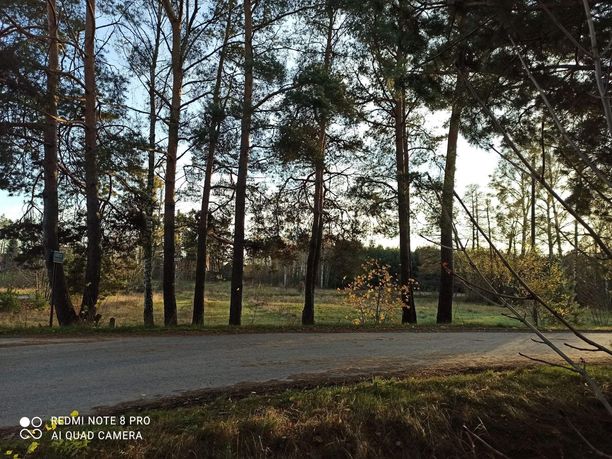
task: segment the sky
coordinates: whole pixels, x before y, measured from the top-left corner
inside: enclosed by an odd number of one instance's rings
[[[19,196],[10,196],[5,190],[0,190],[0,215],[8,218],[12,220],[18,219],[22,217],[26,208],[24,204],[24,198]]]
[[[499,157],[494,151],[486,151],[469,144],[464,138],[460,136],[457,149],[457,161],[455,181],[455,188],[461,196],[467,186],[474,184],[485,190],[488,188],[490,177],[493,173],[498,163]],[[382,245],[386,247],[399,247],[399,236],[394,238],[375,237],[369,239],[372,243]],[[418,228],[416,228],[412,237],[412,246],[415,248],[432,245],[431,243],[418,235]],[[441,152],[446,152],[446,142],[442,142],[439,148]]]
[[[474,184],[480,185],[481,188],[487,188],[488,184],[498,162],[499,156],[494,152],[490,152],[471,146],[464,138],[460,138],[458,145],[458,153],[456,179],[456,189],[461,193],[467,185]]]

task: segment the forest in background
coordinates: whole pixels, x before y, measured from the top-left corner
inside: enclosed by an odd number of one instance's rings
[[[612,7],[605,2],[533,1],[483,2],[359,1],[252,1],[143,0],[103,2],[52,1],[3,1],[0,34],[0,188],[28,199],[28,209],[20,220],[1,222],[3,283],[14,288],[26,278],[45,286],[60,324],[97,323],[97,304],[106,293],[129,289],[143,291],[143,323],[153,326],[153,292],[163,291],[164,325],[177,324],[176,280],[193,285],[193,325],[206,323],[206,291],[211,280],[230,280],[229,322],[237,326],[242,321],[243,291],[251,282],[300,287],[304,297],[302,324],[316,322],[316,288],[341,288],[356,282],[369,258],[388,266],[404,323],[415,323],[419,317],[415,289],[438,293],[437,322],[450,323],[454,293],[463,292],[488,303],[517,306],[523,319],[538,325],[542,315],[571,321],[579,308],[588,308],[605,325],[611,309],[610,262],[610,206],[612,117],[609,92],[612,47],[609,42]],[[485,191],[473,185],[458,193],[455,177],[459,133],[473,145],[499,156],[500,162]],[[379,272],[355,287],[356,296],[380,286],[386,272]],[[398,250],[368,246],[368,239],[399,238]],[[63,251],[65,263],[53,263],[52,254]],[[417,237],[432,245],[414,250]],[[437,117],[446,120],[442,128],[431,121]]]

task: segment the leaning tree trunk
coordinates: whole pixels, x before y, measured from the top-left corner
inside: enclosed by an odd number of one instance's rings
[[[457,78],[454,94],[454,100],[450,120],[444,179],[441,202],[441,265],[439,297],[437,316],[437,323],[452,323],[452,308],[454,284],[453,273],[454,268],[453,257],[453,199],[454,191],[458,135],[459,133],[462,108],[460,97],[460,82]]]
[[[209,129],[209,139],[204,182],[198,230],[198,241],[195,278],[193,313],[192,321],[193,325],[202,325],[204,321],[204,310],[207,257],[207,245],[210,197],[211,190],[214,159],[222,123],[224,116],[221,104],[221,88],[227,47],[231,33],[233,0],[228,3],[228,12],[223,43],[220,53],[213,96],[211,119]]]
[[[165,179],[164,210],[164,245],[163,278],[164,322],[166,326],[177,326],[177,310],[175,290],[175,188],[177,155],[179,136],[181,101],[183,78],[183,65],[181,40],[182,4],[176,13],[169,0],[164,0],[163,5],[170,20],[172,31],[172,40],[171,63],[173,77],[171,103],[169,119],[168,140]]]
[[[67,288],[63,265],[53,263],[52,256],[53,251],[59,251],[58,223],[59,219],[58,189],[57,185],[58,171],[58,150],[57,99],[59,80],[58,33],[58,26],[56,0],[47,0],[48,30],[49,34],[46,106],[46,115],[44,135],[44,149],[43,172],[44,179],[43,202],[43,219],[42,223],[45,260],[51,291],[51,302],[55,309],[58,322],[61,326],[71,325],[79,320],[72,304]]]
[[[398,187],[398,208],[400,255],[400,283],[403,290],[401,295],[402,303],[402,323],[416,323],[417,319],[413,293],[412,276],[410,215],[410,198],[409,161],[407,149],[405,97],[404,91],[400,90],[395,101],[395,136],[396,158],[396,176]]]
[[[95,47],[95,12],[96,4],[95,0],[86,0],[85,49],[84,75],[85,79],[85,170],[86,202],[87,216],[86,220],[87,232],[87,258],[85,276],[85,284],[81,308],[81,314],[87,321],[93,321],[96,315],[96,309],[99,293],[102,251],[101,246],[101,221],[98,191],[98,176],[96,102]]]
[[[236,182],[235,215],[233,246],[230,310],[229,325],[240,325],[242,310],[244,264],[246,195],[248,167],[248,159],[250,148],[250,135],[252,116],[253,78],[253,29],[252,6],[251,0],[244,0],[244,35],[245,39],[244,50],[244,69],[245,75],[243,101],[243,110],[241,124],[241,135],[238,174]]]

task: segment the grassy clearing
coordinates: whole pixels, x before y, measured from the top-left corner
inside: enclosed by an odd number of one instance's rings
[[[246,288],[243,315],[243,324],[261,326],[291,326],[300,324],[303,295],[297,289],[254,285]],[[142,296],[138,293],[124,293],[109,296],[103,300],[99,308],[105,326],[110,317],[114,317],[118,326],[134,326],[142,324]],[[356,315],[350,306],[345,303],[343,294],[334,290],[317,290],[316,320],[320,325],[349,325]],[[473,325],[497,327],[516,326],[516,322],[501,315],[502,308],[458,301],[455,306],[455,324],[460,325]],[[229,305],[229,283],[225,282],[209,283],[205,316],[206,324],[213,327],[227,324]],[[48,311],[36,311],[28,310],[14,314],[8,313],[0,313],[0,326],[5,327],[45,326],[48,322]],[[418,296],[417,301],[419,322],[425,325],[435,324],[437,301],[436,296]],[[180,324],[189,324],[191,320],[192,306],[192,291],[186,286],[177,292],[178,319]],[[161,292],[154,295],[155,309],[155,319],[157,323],[163,323],[163,302]],[[399,323],[401,314],[398,310],[388,323]]]
[[[297,289],[254,285],[245,289],[243,316],[243,325],[258,327],[294,327],[300,325],[303,296]],[[142,324],[142,295],[138,293],[124,293],[109,296],[102,301],[98,309],[102,316],[102,326],[107,326],[110,318],[114,317],[118,327],[136,327]],[[357,316],[350,306],[346,304],[344,295],[334,290],[317,290],[316,316],[317,324],[324,326],[346,327],[351,325],[352,320]],[[501,315],[502,308],[458,301],[455,306],[455,314],[454,321],[456,325],[489,327],[517,327],[517,322]],[[227,325],[229,315],[229,282],[215,282],[208,285],[205,316],[206,326],[214,328]],[[14,313],[0,313],[0,327],[10,328],[45,327],[48,323],[48,310],[24,310]],[[417,301],[418,320],[421,325],[435,325],[437,296],[418,296]],[[186,285],[177,292],[178,324],[190,324],[192,311],[192,293],[190,286]],[[154,295],[154,311],[156,323],[163,324],[163,302],[161,292]],[[391,326],[400,324],[401,311],[399,311],[384,325]]]
[[[243,325],[252,331],[272,329],[294,330],[300,327],[303,296],[297,289],[266,286],[251,285],[245,288],[243,315]],[[125,332],[145,331],[142,322],[143,299],[141,293],[122,293],[105,297],[98,308],[102,316],[100,331],[108,331],[109,318],[115,318],[117,327]],[[504,309],[499,307],[466,302],[458,298],[454,306],[454,320],[452,326],[498,328],[521,328],[521,324],[503,315]],[[317,326],[323,329],[355,329],[351,321],[358,315],[346,302],[343,293],[333,290],[317,290],[316,317]],[[205,329],[210,331],[227,329],[229,313],[229,282],[210,282],[207,288],[207,298],[205,314]],[[17,313],[0,312],[0,334],[33,332],[48,333],[48,310],[34,310],[23,308]],[[416,299],[419,326],[435,327],[437,300],[436,295],[418,295]],[[191,321],[192,309],[192,293],[190,284],[184,284],[177,290],[178,322],[187,330]],[[157,324],[163,324],[163,302],[161,292],[154,295],[154,315]],[[400,327],[401,311],[397,310],[381,328],[396,328]],[[602,328],[593,326],[585,317],[581,324],[585,328]],[[22,295],[29,293],[23,290]]]
[[[140,429],[143,441],[94,441],[76,446],[65,443],[43,441],[37,452],[38,457],[67,457],[74,448],[74,457],[116,458],[265,457],[375,458],[380,457],[499,457],[493,449],[512,457],[588,457],[596,456],[571,426],[576,427],[599,450],[612,454],[612,421],[578,377],[562,370],[543,367],[509,371],[494,371],[448,376],[411,377],[404,379],[375,379],[365,382],[300,390],[294,389],[235,397],[219,397],[195,406],[145,412],[151,417],[151,425]],[[592,367],[592,374],[603,383],[604,391],[611,396],[612,367]],[[4,447],[17,451],[28,446],[5,441]]]

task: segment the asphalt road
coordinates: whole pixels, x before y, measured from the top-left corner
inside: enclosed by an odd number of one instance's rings
[[[532,334],[517,332],[448,332],[428,333],[390,332],[370,333],[300,333],[169,336],[156,336],[76,338],[0,338],[0,427],[16,426],[22,416],[47,418],[67,414],[76,409],[82,414],[90,413],[95,407],[176,395],[197,389],[226,387],[241,383],[256,383],[274,380],[289,381],[307,378],[382,373],[388,370],[409,372],[424,369],[477,367],[512,363],[526,360],[518,355],[519,351],[534,357],[554,360],[555,356],[546,346],[532,342]],[[577,340],[568,334],[552,333],[549,338],[574,355],[585,355],[592,360],[594,353],[580,353],[565,347],[563,343],[579,344]],[[609,346],[612,341],[612,333],[590,333],[589,337]]]

